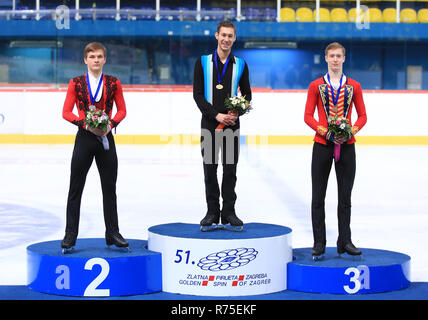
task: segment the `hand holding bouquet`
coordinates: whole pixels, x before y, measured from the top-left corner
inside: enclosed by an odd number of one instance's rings
[[[334,139],[335,137],[339,138],[339,137],[343,138],[347,140],[352,136],[351,126],[347,118],[335,115],[334,117],[329,116],[328,121],[328,133],[327,133],[329,140]],[[335,142],[334,149],[334,158],[337,163],[340,157],[340,151],[341,145]]]
[[[234,97],[226,98],[224,103],[227,110],[228,110],[228,114],[232,114],[238,116],[244,115],[245,114],[252,110],[251,102],[247,101],[244,96],[232,96]],[[216,130],[220,130],[224,128],[226,126],[222,123],[221,123],[217,126]]]
[[[89,111],[86,112],[86,117],[85,121],[87,126],[94,129],[100,129],[106,132],[108,131],[108,127],[110,124],[110,120],[108,115],[102,110],[96,109],[97,108],[93,105],[89,107]]]
[[[98,140],[102,143],[104,150],[109,150],[109,144],[108,140],[106,136],[109,130],[110,120],[108,115],[102,110],[96,109],[95,105],[91,105],[86,113],[86,117],[85,121],[89,131],[90,131],[96,135]]]

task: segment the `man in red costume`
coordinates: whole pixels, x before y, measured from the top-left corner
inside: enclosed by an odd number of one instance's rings
[[[365,125],[367,118],[361,87],[359,83],[343,74],[343,64],[345,60],[345,48],[340,44],[335,42],[328,45],[325,50],[325,60],[328,66],[328,71],[326,75],[313,81],[309,86],[304,118],[305,123],[309,125],[316,133],[314,140],[311,169],[312,183],[312,196],[311,211],[314,242],[312,253],[314,259],[321,258],[325,251],[326,241],[325,212],[325,199],[328,180],[333,160],[334,144],[340,145],[340,158],[335,164],[335,168],[338,187],[338,216],[339,234],[337,242],[337,250],[339,254],[346,253],[353,255],[361,255],[361,251],[354,246],[351,240],[350,220],[351,212],[351,196],[355,175],[356,162],[355,155],[355,135]],[[352,133],[347,137],[337,136],[328,129],[328,117],[341,116],[346,117],[351,125],[352,105],[354,104],[358,117],[351,129]],[[317,108],[318,120],[313,117]]]
[[[87,45],[84,50],[84,61],[87,66],[88,71],[85,75],[79,76],[70,80],[63,109],[63,118],[78,126],[71,163],[70,185],[67,203],[65,236],[61,244],[62,248],[67,250],[74,246],[77,238],[80,214],[81,198],[87,175],[94,158],[100,175],[103,198],[104,219],[106,228],[105,236],[107,245],[115,245],[119,247],[128,247],[128,243],[119,233],[117,210],[116,185],[118,163],[114,139],[111,130],[117,126],[126,116],[126,108],[121,83],[116,77],[102,74],[103,67],[106,62],[106,49],[101,43],[93,42]],[[105,111],[111,120],[106,132],[101,129],[94,129],[85,124],[86,113],[92,105],[99,109]],[[112,118],[113,101],[116,105],[117,111],[116,115]],[[74,104],[77,106],[78,116],[73,113]]]

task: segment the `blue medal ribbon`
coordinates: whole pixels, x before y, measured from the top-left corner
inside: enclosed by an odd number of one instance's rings
[[[342,84],[343,74],[343,72],[340,79],[339,88],[337,94],[337,96],[335,96],[333,86],[331,85],[330,78],[329,74],[327,72],[327,77],[330,87],[333,101],[332,101],[334,106],[336,106],[338,101]]]
[[[103,78],[103,74],[101,74],[101,77],[94,97],[92,94],[91,87],[89,79],[89,73],[87,72],[86,76],[89,92],[91,103],[93,106],[95,103],[95,99],[98,95],[101,85]]]
[[[89,73],[86,74],[87,83],[89,91],[90,101],[91,99],[91,105],[93,105],[95,104],[95,100],[98,95],[101,85],[103,78],[103,74],[101,74],[101,77],[94,97],[92,94],[91,87],[89,79]],[[109,144],[108,140],[106,136],[97,136],[97,139],[102,143],[104,150],[109,150]]]
[[[215,51],[215,65],[217,70],[218,78],[218,82],[220,85],[224,77],[227,67],[229,61],[230,53],[228,56],[224,65],[221,77],[220,76],[218,65],[217,58],[217,48]]]

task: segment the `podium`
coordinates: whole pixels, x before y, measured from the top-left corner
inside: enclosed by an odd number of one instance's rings
[[[128,240],[132,251],[126,251],[115,247],[107,248],[104,239],[77,239],[76,246],[72,253],[63,254],[60,246],[61,240],[37,243],[27,247],[27,274],[28,286],[32,289],[39,292],[59,295],[78,296],[114,296],[133,295],[157,292],[162,290],[161,259],[161,254],[147,250],[147,241],[139,240]]]
[[[360,294],[385,292],[399,290],[406,288],[410,286],[410,256],[401,253],[390,251],[366,248],[361,249],[363,253],[362,257],[355,256],[343,255],[339,257],[335,247],[327,247],[323,260],[317,261],[313,261],[311,257],[311,248],[302,248],[293,250],[293,261],[287,265],[288,279],[288,289],[296,291],[319,293],[350,294]]]
[[[107,247],[104,239],[78,239],[74,251],[63,255],[60,245],[60,240],[37,243],[27,247],[28,287],[36,291],[50,294],[74,296],[115,296],[138,295],[163,291],[169,293],[211,297],[240,296],[254,296],[279,292],[286,290],[314,293],[359,294],[386,292],[404,289],[410,286],[410,256],[401,253],[377,249],[362,248],[363,256],[353,257],[345,254],[339,257],[335,247],[327,247],[323,260],[313,261],[310,248],[292,248],[292,229],[288,227],[262,223],[249,223],[244,225],[244,231],[240,232],[221,230],[201,232],[199,224],[170,223],[152,226],[148,230],[148,240],[129,239],[130,251],[115,247]]]
[[[287,263],[292,260],[291,228],[271,224],[253,223],[245,224],[243,232],[236,232],[225,230],[220,230],[208,232],[201,232],[198,224],[173,223],[150,227],[148,236],[149,250],[162,253],[162,280],[163,291],[173,293],[210,296],[234,296],[266,294],[285,290],[287,281]]]

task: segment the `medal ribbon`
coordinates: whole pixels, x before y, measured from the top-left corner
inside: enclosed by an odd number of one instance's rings
[[[330,78],[329,74],[327,74],[327,78],[330,86],[331,92],[332,97],[334,106],[336,106],[338,101],[342,84],[343,74],[343,72],[340,79],[339,88],[337,94],[337,96],[335,96],[333,86],[331,85]]]
[[[221,77],[219,72],[217,60],[217,48],[215,51],[215,65],[217,70],[218,78],[218,82],[220,85],[224,77],[227,67],[229,60],[230,55],[229,54],[224,65]]]
[[[89,79],[89,73],[87,73],[86,76],[89,92],[91,103],[93,105],[95,104],[95,100],[98,95],[101,85],[103,77],[103,74],[101,74],[101,77],[94,97],[92,94],[91,87]]]

